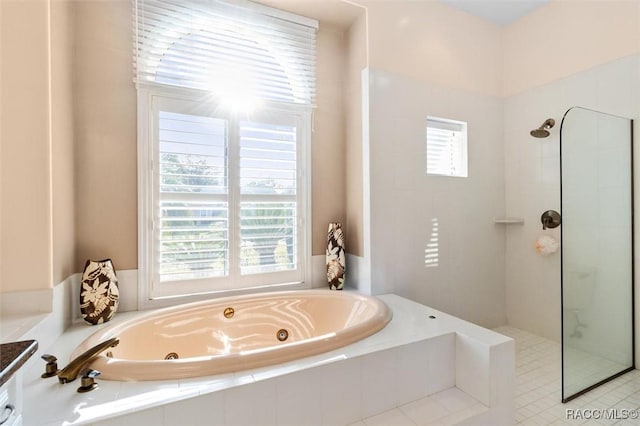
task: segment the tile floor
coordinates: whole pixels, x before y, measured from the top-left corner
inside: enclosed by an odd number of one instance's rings
[[[409,426],[424,425],[435,426],[454,425],[467,418],[486,411],[487,407],[467,394],[456,388],[451,388],[371,417],[365,419],[349,426]]]
[[[568,347],[564,354],[565,360],[565,394],[569,395],[577,393],[595,383],[599,382],[620,372],[626,369],[628,364],[625,365],[584,351],[576,348]]]
[[[567,410],[583,413],[583,417],[587,417],[596,410],[614,409],[607,412],[622,417],[627,414],[631,417],[640,414],[640,371],[636,370],[626,374],[565,404],[561,404],[561,375],[560,344],[513,327],[500,327],[495,330],[516,340],[516,373],[515,416],[516,424],[524,426],[537,425],[617,425],[621,426],[640,425],[640,418],[612,419],[595,418],[567,419]],[[453,425],[471,416],[486,410],[485,406],[455,387],[442,392],[365,419],[349,426],[434,426]],[[507,425],[486,425],[490,426],[509,426]]]
[[[613,425],[640,425],[640,419],[593,419],[567,419],[567,411],[581,409],[584,414],[592,413],[588,410],[617,409],[620,417],[624,410],[632,410],[629,414],[640,414],[640,371],[636,370],[628,373],[565,404],[561,404],[561,348],[559,343],[541,337],[513,327],[498,327],[495,331],[514,338],[516,343],[516,376],[515,415],[516,423],[520,425]]]

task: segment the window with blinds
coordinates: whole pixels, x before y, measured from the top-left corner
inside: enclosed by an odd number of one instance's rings
[[[296,221],[297,211],[296,200],[297,178],[296,127],[257,122],[240,121],[240,194],[241,274],[250,274],[295,269],[297,260],[296,249]]]
[[[468,177],[467,152],[467,123],[459,121],[452,120],[433,117],[428,117],[426,129],[426,173],[430,175],[438,175],[460,177]]]
[[[227,121],[223,119],[164,111],[160,111],[158,118],[159,129],[158,158],[159,201],[157,223],[158,268],[161,281],[224,276],[228,274],[228,221],[229,215],[227,183]]]
[[[315,21],[248,2],[168,0],[133,0],[134,23],[135,81],[138,89],[140,226],[139,233],[141,306],[147,301],[161,298],[255,287],[304,283],[310,247],[306,220],[310,179],[306,172],[310,137],[310,119],[315,93]]]

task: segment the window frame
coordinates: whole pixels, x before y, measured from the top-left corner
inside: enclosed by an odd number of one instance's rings
[[[425,128],[425,161],[426,159],[425,174],[428,176],[434,176],[460,178],[469,178],[468,139],[468,123],[464,121],[433,116],[427,116]],[[446,173],[439,170],[429,170],[429,164],[430,158],[429,154],[430,148],[435,151],[437,147],[431,147],[429,135],[432,128],[436,132],[443,131],[447,127],[457,127],[459,126],[461,130],[450,130],[457,132],[457,137],[455,143],[459,152],[459,170],[453,172],[454,168],[449,167]],[[430,122],[436,124],[435,126],[429,126]],[[451,149],[445,151],[451,153]]]
[[[155,208],[159,198],[154,164],[157,126],[154,108],[156,98],[160,102],[200,104],[203,110],[213,111],[223,107],[205,91],[138,82],[137,86],[138,182],[138,309],[147,309],[216,297],[262,291],[305,289],[311,288],[311,160],[310,156],[312,107],[300,104],[289,104],[270,101],[260,101],[260,111],[295,116],[297,132],[297,170],[298,184],[296,198],[297,205],[298,261],[298,280],[280,282],[273,284],[250,284],[253,278],[262,274],[248,275],[243,277],[238,274],[239,282],[228,285],[229,280],[221,287],[216,287],[216,278],[182,281],[171,284],[159,282],[154,260],[155,236],[154,228]],[[235,212],[239,215],[241,200],[238,181],[228,181],[229,217]],[[239,221],[233,230],[230,220],[229,234],[230,248],[230,259],[240,248]],[[245,118],[241,112],[226,112],[237,124]],[[239,144],[234,147],[233,136],[229,139],[229,149],[239,149]],[[278,272],[271,272],[269,277],[286,276]],[[229,166],[239,170],[239,164]],[[237,209],[232,208],[232,203],[237,204]],[[264,113],[256,112],[258,116]],[[248,119],[254,118],[249,114]]]

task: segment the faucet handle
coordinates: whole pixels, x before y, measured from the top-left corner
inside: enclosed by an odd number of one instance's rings
[[[557,211],[553,210],[546,210],[541,216],[541,222],[544,230],[550,228],[552,229],[558,227],[561,223],[561,215]]]
[[[89,368],[83,371],[82,378],[88,378],[93,379],[99,376],[101,373],[100,371]]]
[[[77,388],[77,392],[82,393],[88,392],[97,388],[98,386],[96,382],[95,383],[95,378],[100,375],[100,371],[91,369],[92,368],[88,368],[83,371],[81,379],[81,386]]]
[[[57,374],[58,370],[57,363],[57,359],[54,355],[48,354],[44,354],[40,357],[48,363],[45,366],[45,372],[40,376],[43,378],[53,377]]]
[[[43,354],[41,357],[41,358],[49,363],[57,361],[57,359],[54,355],[48,354]]]

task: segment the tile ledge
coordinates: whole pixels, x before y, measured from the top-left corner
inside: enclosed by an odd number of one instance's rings
[[[28,340],[28,335],[31,335],[36,328],[49,317],[49,313],[29,313],[27,314],[12,314],[0,315],[0,321],[3,325],[0,329],[0,343],[8,343],[13,341]]]

